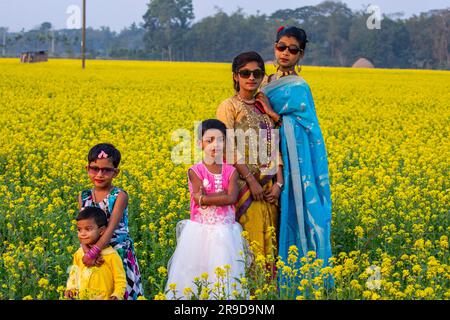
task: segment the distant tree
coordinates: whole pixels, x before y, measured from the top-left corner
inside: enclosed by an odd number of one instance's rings
[[[134,24],[118,32],[113,32],[107,26],[99,29],[88,28],[87,35],[88,58],[109,58],[211,61],[230,62],[235,55],[243,51],[254,50],[260,53],[265,60],[273,60],[273,47],[277,28],[282,25],[294,25],[302,28],[306,31],[309,40],[303,65],[350,66],[360,57],[368,58],[376,67],[397,68],[427,68],[450,69],[450,10],[434,10],[407,18],[398,13],[382,16],[381,29],[369,30],[366,24],[369,15],[363,11],[353,11],[343,2],[325,1],[317,5],[278,10],[269,15],[248,15],[241,9],[229,14],[216,7],[216,13],[193,24],[194,19],[192,0],[149,0],[143,23],[139,25]],[[5,39],[6,50],[3,46],[3,35],[0,29],[0,54],[4,52],[8,56],[17,56],[22,50],[39,50],[51,48],[51,52],[56,56],[67,57],[77,57],[80,51],[81,30],[54,30],[50,22],[45,22],[32,30],[8,33]]]
[[[411,45],[410,49],[413,55],[411,63],[416,67],[421,68],[441,68],[450,69],[450,25],[450,10],[436,10],[423,13],[418,16],[415,15],[404,22],[411,38]]]
[[[47,32],[51,30],[52,28],[52,24],[49,22],[46,22],[42,23],[39,29],[39,30],[43,32]]]
[[[7,35],[8,28],[4,27],[0,27],[0,46],[2,54],[2,56],[6,56],[6,50],[8,38]]]
[[[366,24],[367,16],[361,11],[354,20],[350,29],[349,40],[346,50],[351,65],[357,58],[362,57],[369,59],[376,67],[404,68],[410,65],[411,54],[410,49],[411,44],[409,34],[402,20],[393,20],[384,15],[381,24],[381,29],[367,29]]]
[[[191,30],[188,35],[187,44],[190,49],[190,56],[192,60],[201,61],[225,61],[229,62],[240,52],[252,50],[260,52],[264,57],[264,54],[272,55],[273,49],[267,50],[270,45],[271,48],[272,39],[274,35],[274,31],[268,29],[267,18],[265,15],[252,15],[247,17],[243,12],[241,8],[229,15],[219,9],[215,15],[205,18],[193,25]]]
[[[143,17],[144,21],[144,27],[146,31],[144,38],[145,46],[149,53],[154,54],[161,54],[161,58],[164,58],[164,54],[167,53],[168,60],[173,60],[175,52],[184,52],[185,38],[187,32],[194,17],[192,0],[150,0],[147,11]]]
[[[133,23],[129,28],[125,28],[117,35],[110,53],[111,57],[120,58],[139,59],[143,59],[147,57],[144,46],[143,39],[145,33],[145,29]]]

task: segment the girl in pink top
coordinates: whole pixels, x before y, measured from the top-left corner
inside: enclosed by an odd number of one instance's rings
[[[192,166],[188,171],[188,180],[190,195],[190,219],[180,221],[177,225],[177,247],[168,265],[168,279],[166,287],[167,296],[171,299],[186,299],[190,296],[184,296],[185,289],[190,288],[193,293],[197,293],[197,288],[194,282],[195,277],[201,279],[204,272],[208,273],[208,280],[211,284],[208,288],[210,299],[222,298],[233,299],[232,293],[235,289],[241,294],[238,280],[245,275],[245,268],[249,258],[244,255],[246,251],[246,243],[242,236],[242,227],[235,220],[235,204],[238,194],[238,187],[237,182],[238,174],[234,167],[223,162],[223,151],[226,134],[226,127],[220,120],[210,119],[202,122],[199,129],[200,142],[203,152],[203,161]],[[229,269],[224,291],[217,289],[213,284],[218,281],[216,271],[217,266],[224,269],[226,265]],[[169,290],[169,284],[176,284],[176,291],[174,296],[173,290]]]

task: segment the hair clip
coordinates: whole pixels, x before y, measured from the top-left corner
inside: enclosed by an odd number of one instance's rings
[[[278,33],[284,29],[285,27],[284,26],[280,26],[277,31],[277,33]]]
[[[108,154],[106,153],[102,150],[99,154],[98,157],[99,159],[104,158],[108,158]]]

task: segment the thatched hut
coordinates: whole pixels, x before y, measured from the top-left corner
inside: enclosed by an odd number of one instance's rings
[[[48,61],[48,52],[44,50],[40,50],[42,51],[26,51],[21,53],[20,58],[20,62],[23,63],[27,63],[44,62]]]
[[[368,59],[364,58],[359,58],[352,66],[352,68],[375,68],[375,67]]]

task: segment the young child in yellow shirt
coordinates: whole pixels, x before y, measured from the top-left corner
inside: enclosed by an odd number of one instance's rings
[[[78,232],[78,238],[82,246],[74,253],[73,260],[73,264],[70,268],[69,276],[65,293],[65,297],[71,299],[110,300],[114,300],[123,299],[126,288],[126,277],[122,261],[118,253],[110,246],[105,247],[101,252],[98,248],[95,248],[95,244],[104,232],[107,225],[107,218],[105,212],[101,209],[97,207],[85,207],[79,213],[76,219]],[[97,249],[104,261],[100,266],[87,267],[83,264],[82,259],[85,253],[82,247],[88,248],[88,250]]]

